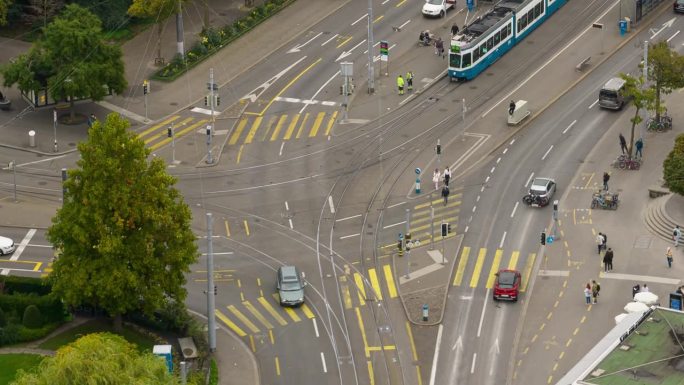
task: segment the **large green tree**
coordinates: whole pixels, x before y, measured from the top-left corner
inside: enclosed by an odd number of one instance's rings
[[[660,114],[665,110],[661,105],[661,96],[669,94],[672,90],[684,87],[684,57],[678,54],[675,50],[671,49],[666,41],[662,41],[650,45],[648,55],[648,72],[649,80],[653,81],[652,86],[655,91],[655,102],[653,106],[655,113],[656,121],[660,121]]]
[[[43,29],[43,35],[32,47],[27,54],[20,55],[17,59],[3,68],[4,84],[7,87],[17,84],[22,91],[38,91],[47,87],[50,96],[55,99],[69,101],[71,106],[71,118],[74,119],[74,99],[79,98],[90,98],[94,100],[100,100],[109,93],[107,88],[111,88],[115,93],[122,93],[128,85],[124,76],[124,66],[120,47],[107,44],[102,37],[101,23],[98,17],[86,9],[71,3],[64,9],[63,13]]]
[[[20,371],[12,385],[57,385],[90,384],[127,385],[134,384],[175,385],[179,383],[168,371],[164,362],[150,352],[140,353],[135,346],[119,336],[108,333],[93,333],[80,338],[74,342],[59,349],[54,357],[45,358],[40,364],[35,372]]]
[[[6,25],[7,23],[7,16],[9,8],[14,0],[0,0],[0,25]]]
[[[673,150],[668,155],[663,164],[663,172],[665,181],[670,190],[680,195],[684,195],[684,134],[681,134],[676,138]]]
[[[643,77],[636,78],[628,74],[622,73],[619,76],[626,81],[625,88],[625,96],[631,100],[635,108],[635,115],[629,120],[632,124],[630,138],[629,140],[628,153],[629,158],[632,159],[633,151],[633,147],[635,139],[635,126],[642,122],[640,112],[643,109],[652,110],[655,100],[655,90],[652,88],[644,88],[644,81]]]
[[[159,308],[169,297],[182,303],[186,295],[184,275],[198,256],[193,234],[190,228],[191,212],[174,186],[176,180],[166,172],[164,161],[158,158],[148,159],[150,152],[139,138],[127,130],[129,123],[117,114],[111,113],[103,124],[98,122],[89,131],[88,140],[77,145],[82,157],[77,161],[77,168],[68,171],[63,206],[58,211],[48,232],[48,238],[60,252],[54,264],[52,273],[53,289],[69,305],[89,304],[102,308],[113,316],[117,327],[121,326],[121,315],[139,309],[148,314]]]
[[[185,0],[134,0],[128,10],[128,14],[135,17],[146,18],[152,19],[157,25],[157,58],[164,58],[161,54],[161,37],[164,24],[169,16],[175,13],[182,12],[178,5]]]

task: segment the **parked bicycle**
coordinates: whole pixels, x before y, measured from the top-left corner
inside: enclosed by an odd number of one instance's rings
[[[635,157],[631,158],[627,155],[623,154],[619,156],[614,164],[618,168],[622,169],[635,170],[639,170],[641,165],[641,160]]]
[[[672,128],[672,118],[665,112],[660,116],[660,120],[656,120],[655,118],[648,118],[646,122],[646,126],[648,131],[663,132]]]

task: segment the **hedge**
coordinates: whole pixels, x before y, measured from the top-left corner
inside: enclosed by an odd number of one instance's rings
[[[16,293],[13,295],[8,295],[0,294],[0,306],[6,313],[14,312],[17,314],[23,315],[26,308],[30,305],[35,305],[39,310],[43,317],[43,321],[47,323],[62,323],[67,317],[66,309],[60,299],[53,295],[41,296],[30,294]]]
[[[34,293],[40,295],[48,295],[51,291],[51,286],[45,279],[29,277],[11,276],[0,276],[0,287],[4,287],[3,294],[26,293]]]
[[[47,324],[39,328],[31,329],[20,324],[12,323],[0,329],[0,346],[8,345],[23,342],[34,341],[46,336],[56,329],[61,324],[55,323]]]

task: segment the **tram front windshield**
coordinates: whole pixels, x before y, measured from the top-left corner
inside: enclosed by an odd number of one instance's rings
[[[455,68],[460,68],[461,66],[461,55],[459,54],[454,53],[450,53],[450,67]]]

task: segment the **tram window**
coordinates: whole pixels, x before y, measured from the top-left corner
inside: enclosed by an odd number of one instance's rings
[[[479,48],[477,48],[472,51],[473,58],[472,62],[475,63],[479,60],[480,56]]]
[[[500,34],[498,30],[497,33],[496,31],[493,37],[494,39],[494,46],[497,46],[500,42]]]
[[[542,3],[544,2],[540,3],[540,14],[543,14],[544,12],[544,3]]]
[[[485,43],[484,43],[479,47],[480,49],[480,55],[481,57],[485,56],[488,50],[487,48],[487,44]]]
[[[488,51],[492,49],[493,47],[493,37],[490,37],[487,42],[487,49]]]
[[[471,54],[469,53],[467,53],[463,55],[462,66],[462,68],[466,68],[470,67],[471,63]]]
[[[511,24],[508,24],[506,30],[506,36],[510,36],[511,34],[512,28]]]
[[[534,14],[535,20],[541,13],[541,4],[536,4],[534,8]]]
[[[460,68],[461,66],[461,55],[459,54],[451,53],[450,56],[450,66],[454,68]]]
[[[531,24],[534,19],[534,10],[532,9],[528,12],[527,16],[528,24]]]

